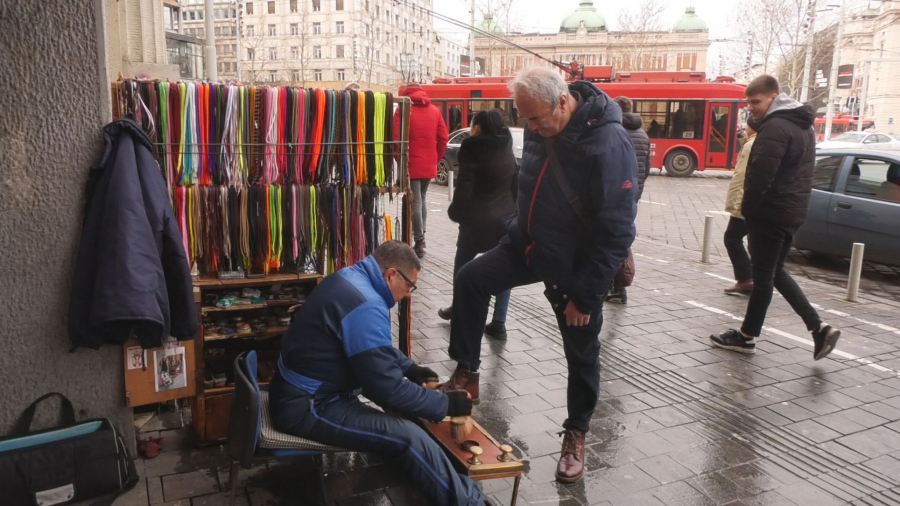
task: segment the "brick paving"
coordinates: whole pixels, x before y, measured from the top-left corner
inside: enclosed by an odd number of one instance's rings
[[[727,260],[714,255],[712,264],[700,264],[688,245],[693,229],[675,220],[660,229],[646,224],[649,216],[662,216],[655,206],[642,204],[638,239],[635,244],[637,275],[627,306],[607,305],[604,314],[601,399],[587,436],[587,470],[584,481],[564,487],[553,480],[561,439],[556,435],[565,416],[565,366],[560,337],[539,285],[514,290],[510,309],[508,342],[483,341],[482,399],[474,416],[498,441],[509,443],[528,465],[518,505],[764,505],[899,504],[900,495],[900,303],[866,294],[854,305],[841,299],[841,290],[823,282],[800,280],[805,291],[830,323],[844,330],[838,349],[829,359],[813,362],[811,337],[783,299],[775,297],[756,356],[748,356],[709,347],[708,335],[738,324],[748,299],[721,294],[731,276]],[[265,462],[241,474],[239,505],[426,505],[390,464],[370,455],[350,453],[325,457],[321,474],[315,461],[307,458]],[[139,462],[142,484],[116,505],[227,505],[228,458],[220,446],[196,451],[176,415],[169,413],[144,425],[141,432],[166,436],[166,452],[154,460]],[[436,310],[451,301],[450,277],[455,246],[455,227],[445,218],[446,192],[438,187],[429,194],[428,254],[413,308],[414,357],[446,377],[455,365],[446,354],[450,326],[436,317]],[[676,179],[653,177],[644,199],[656,199],[662,185],[681,185],[685,181],[724,185],[718,178]],[[512,480],[483,481],[484,492],[502,504],[509,504]],[[709,200],[678,196],[695,218],[720,207],[709,190]],[[682,241],[665,242],[652,235],[664,233]]]

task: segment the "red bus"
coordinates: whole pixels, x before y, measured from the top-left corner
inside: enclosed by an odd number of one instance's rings
[[[832,138],[848,131],[857,131],[858,125],[858,117],[849,115],[837,114],[833,116],[832,129]],[[826,118],[815,118],[815,129],[817,142],[824,141],[824,137]],[[870,119],[864,119],[863,128],[867,129],[874,126],[874,120]]]
[[[651,165],[655,168],[665,167],[669,174],[675,176],[689,176],[694,170],[717,169],[733,169],[739,152],[738,126],[745,123],[745,86],[737,84],[727,78],[711,82],[692,76],[699,73],[676,73],[687,75],[684,79],[668,79],[663,83],[654,73],[654,79],[636,78],[635,73],[626,73],[615,77],[622,82],[596,82],[597,86],[611,96],[626,95],[634,101],[635,112],[642,116],[645,130],[651,139],[652,156]],[[435,105],[442,111],[450,132],[467,126],[474,113],[493,108],[500,108],[509,126],[525,127],[525,121],[519,117],[507,88],[510,77],[466,78],[442,79],[435,83],[422,85]]]

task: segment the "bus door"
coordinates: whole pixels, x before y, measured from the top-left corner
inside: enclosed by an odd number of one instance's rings
[[[711,102],[708,114],[710,134],[707,139],[706,168],[731,168],[735,150],[736,126],[736,104]]]
[[[451,133],[461,128],[468,126],[466,115],[466,108],[464,102],[460,101],[450,101],[446,103],[446,109],[444,112],[444,119],[448,129],[448,132]]]

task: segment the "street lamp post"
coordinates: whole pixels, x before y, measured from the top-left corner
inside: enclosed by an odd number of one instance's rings
[[[206,70],[206,77],[209,82],[218,82],[214,26],[215,26],[214,7],[214,0],[205,0],[205,33],[206,44],[205,48]]]
[[[844,27],[846,6],[848,0],[843,0],[841,5],[838,28],[833,55],[832,66],[829,79],[829,90],[826,115],[826,122],[824,136],[825,141],[830,140],[832,129],[834,113],[834,103],[837,87],[838,68],[840,64],[842,49],[842,40]]]
[[[809,7],[809,21],[807,45],[802,79],[800,99],[800,103],[806,103],[808,99],[811,68],[813,57],[813,51],[815,35],[816,0],[810,0]]]

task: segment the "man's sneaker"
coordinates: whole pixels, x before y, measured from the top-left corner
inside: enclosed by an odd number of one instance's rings
[[[622,304],[627,304],[627,294],[624,288],[619,291],[617,291],[614,289],[609,293],[606,299],[607,302]]]
[[[731,329],[720,335],[711,335],[710,338],[713,345],[720,348],[748,354],[755,354],[755,338],[746,338],[738,330]]]
[[[442,319],[446,321],[450,321],[452,317],[452,306],[451,306],[444,308],[440,308],[438,311],[438,316]]]
[[[822,322],[819,329],[811,333],[815,344],[814,353],[814,360],[818,361],[828,356],[835,348],[841,334],[840,330],[834,328]]]
[[[506,341],[508,336],[506,328],[504,323],[493,321],[485,326],[484,334],[493,339]]]

